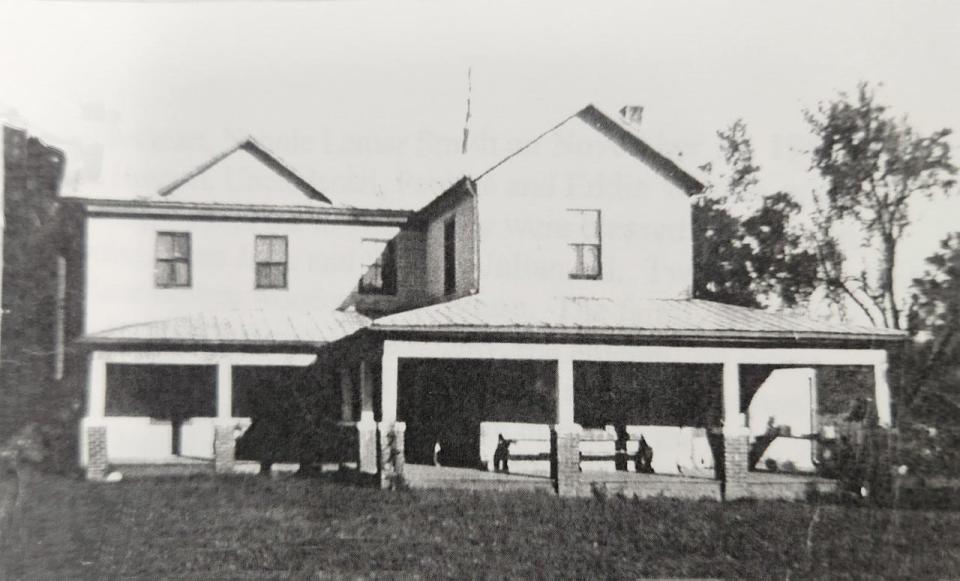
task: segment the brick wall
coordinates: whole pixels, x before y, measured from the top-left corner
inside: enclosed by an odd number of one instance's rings
[[[214,426],[214,468],[216,473],[228,473],[233,471],[235,460],[235,452],[236,442],[234,436],[234,426],[230,424],[219,425],[219,424]]]
[[[558,496],[577,496],[580,480],[580,435],[578,429],[572,429],[568,426],[555,426],[551,433],[551,466],[557,489]]]
[[[86,431],[87,452],[86,479],[97,481],[103,480],[106,476],[108,468],[107,441],[107,426],[87,426]]]
[[[404,443],[405,437],[405,425],[402,421],[391,424],[381,423],[379,431],[380,441],[380,465],[381,487],[385,489],[396,489],[403,487],[403,476],[405,461]]]
[[[729,430],[724,433],[724,477],[725,481],[724,492],[725,499],[730,500],[750,496],[747,484],[749,473],[748,465],[749,445],[749,433],[743,428],[733,430]]]

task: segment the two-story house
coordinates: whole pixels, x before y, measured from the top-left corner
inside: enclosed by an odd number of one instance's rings
[[[820,366],[866,366],[874,377],[877,414],[882,425],[891,423],[886,353],[903,339],[900,333],[809,320],[699,300],[692,296],[691,198],[704,189],[699,180],[647,144],[628,120],[588,105],[479,175],[462,178],[418,211],[362,209],[336,203],[251,140],[225,152],[147,200],[70,199],[73,240],[67,260],[70,285],[78,289],[69,320],[83,350],[86,392],[81,460],[90,478],[103,478],[109,467],[130,463],[207,462],[222,472],[233,469],[235,442],[255,412],[250,406],[282,377],[299,377],[298,368],[315,367],[316,389],[340,394],[335,413],[356,433],[358,469],[390,483],[405,469],[415,479],[418,466],[491,467],[500,435],[514,442],[515,473],[525,461],[533,478],[543,470],[561,494],[580,494],[596,481],[630,483],[606,469],[615,453],[634,454],[641,439],[654,450],[652,468],[681,482],[696,476],[709,483],[703,495],[719,496],[719,471],[729,497],[762,493],[748,463],[756,421],[767,409],[753,410],[752,401],[777,402],[778,397],[753,397],[782,387],[813,416],[816,400],[815,369]],[[785,442],[784,453],[812,457],[810,438],[798,447]],[[810,421],[793,427],[809,435],[818,428]]]

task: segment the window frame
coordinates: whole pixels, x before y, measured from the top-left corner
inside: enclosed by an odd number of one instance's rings
[[[568,274],[569,279],[578,280],[602,280],[603,276],[602,227],[602,213],[601,209],[595,208],[567,208],[568,215],[575,214],[578,218],[582,217],[584,213],[593,213],[596,217],[596,242],[586,242],[582,241],[570,242],[567,245],[575,251],[575,261]],[[583,272],[584,258],[584,253],[583,249],[587,247],[592,247],[596,249],[596,262],[597,264],[596,273],[589,273]]]
[[[155,239],[154,264],[154,282],[155,288],[162,289],[192,288],[192,237],[190,232],[174,231],[157,231]],[[168,258],[159,256],[160,239],[165,236],[171,237],[171,246],[175,247],[174,239],[181,237],[186,240],[186,257],[180,257],[173,256]],[[159,264],[176,264],[179,263],[186,263],[186,280],[182,283],[161,281]]]
[[[288,235],[267,234],[256,234],[254,242],[254,286],[255,290],[287,290],[289,287],[289,239]],[[262,239],[276,239],[283,240],[284,246],[284,258],[283,262],[270,260],[262,261],[257,259],[258,242]],[[283,266],[283,280],[282,285],[261,285],[259,276],[260,266],[266,266],[270,267]]]
[[[366,295],[395,296],[397,292],[397,284],[398,276],[395,239],[362,238],[360,243],[383,243],[383,250],[376,257],[371,264],[361,264],[361,274],[357,288],[359,294]],[[365,286],[364,279],[372,268],[380,268],[380,286]],[[389,256],[389,260],[383,259]],[[386,273],[390,273],[389,278]]]
[[[443,244],[442,248],[443,252],[443,295],[448,296],[454,294],[457,288],[456,263],[456,216],[450,216],[443,221]]]

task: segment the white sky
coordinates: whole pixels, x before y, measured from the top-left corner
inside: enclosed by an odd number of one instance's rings
[[[856,1],[780,2],[765,1],[637,2],[269,2],[0,2],[0,116],[66,150],[69,168],[64,193],[103,196],[145,196],[248,135],[253,135],[339,204],[416,207],[464,167],[459,152],[465,105],[467,66],[473,66],[472,168],[502,156],[591,101],[614,110],[627,103],[646,106],[642,131],[654,146],[692,167],[716,155],[715,131],[741,115],[749,125],[766,190],[786,189],[802,195],[819,184],[807,171],[811,138],[800,111],[866,80],[885,83],[880,97],[925,132],[944,127],[960,128],[960,2]],[[960,229],[960,201],[924,208],[914,236],[904,246],[905,275],[919,275],[921,261],[948,229]]]

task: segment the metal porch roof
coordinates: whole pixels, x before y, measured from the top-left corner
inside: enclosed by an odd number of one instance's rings
[[[709,339],[714,338],[777,339],[903,340],[904,332],[878,328],[847,325],[701,300],[635,299],[559,297],[536,299],[520,299],[475,295],[376,319],[369,329],[384,331],[464,332],[573,333]]]
[[[217,313],[198,313],[176,318],[148,322],[120,327],[86,335],[80,341],[87,343],[113,344],[122,343],[207,344],[261,345],[288,344],[319,345],[335,341],[353,333],[370,324],[370,319],[355,312],[335,311],[298,311],[234,310]]]

